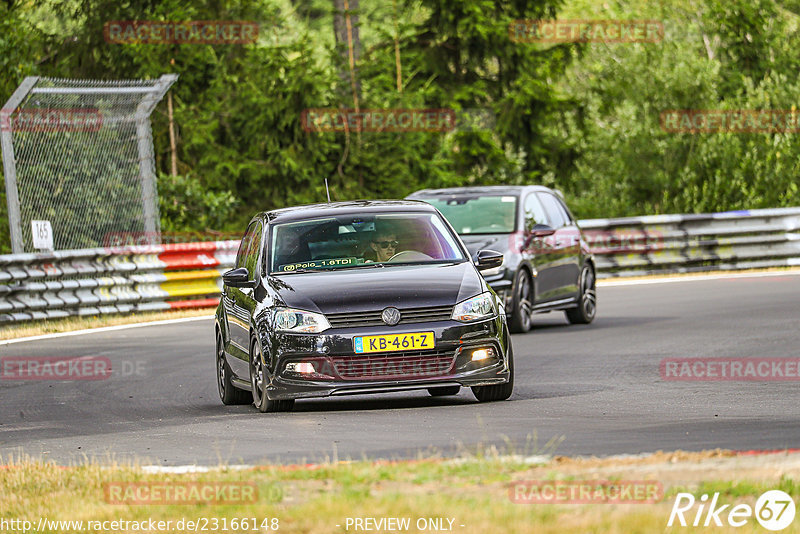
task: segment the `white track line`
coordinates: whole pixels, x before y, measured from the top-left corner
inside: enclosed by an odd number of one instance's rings
[[[159,465],[145,465],[141,467],[142,471],[149,473],[187,474],[192,473],[203,473],[219,471],[247,470],[258,467],[254,465],[241,465],[215,466],[202,466],[193,464],[191,465],[163,466]]]
[[[204,473],[231,470],[248,470],[267,466],[282,469],[311,469],[348,464],[353,460],[345,460],[338,462],[308,463],[302,464],[266,464],[256,465],[238,464],[226,466],[204,466],[195,464],[170,466],[154,465],[146,465],[141,467],[144,472],[151,473],[183,474],[194,473]],[[520,463],[531,465],[548,465],[552,460],[552,455],[535,455],[526,457],[519,455],[504,455],[493,458],[501,462]],[[768,449],[764,450],[741,451],[733,450],[734,455],[728,458],[735,459],[771,455],[798,456],[798,449],[776,450]],[[659,454],[654,452],[646,452],[634,454],[622,454],[599,457],[604,461],[622,461],[648,458]],[[476,457],[457,457],[441,459],[442,463],[458,465],[468,463],[485,461]],[[599,459],[594,456],[575,455],[567,457],[574,460],[589,459]],[[409,462],[414,463],[413,459],[396,461],[398,463]],[[714,460],[716,458],[705,458],[700,461]],[[687,460],[691,463],[696,460]]]
[[[214,319],[212,314],[207,316],[202,316],[172,319],[148,322],[127,324],[65,332],[48,334],[5,340],[0,340],[0,346],[17,343],[81,335],[114,331],[150,326],[176,324],[201,320]]]

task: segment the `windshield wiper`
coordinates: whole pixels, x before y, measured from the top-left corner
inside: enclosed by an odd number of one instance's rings
[[[370,268],[374,268],[378,267],[382,268],[386,266],[386,263],[376,262],[371,263],[367,263],[352,265],[347,266],[338,268],[335,270],[347,270],[351,269]]]

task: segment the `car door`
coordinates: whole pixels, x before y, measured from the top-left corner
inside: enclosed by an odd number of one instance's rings
[[[535,193],[530,193],[524,198],[523,207],[524,226],[522,255],[524,260],[528,261],[536,272],[533,279],[535,304],[539,304],[556,298],[557,282],[557,269],[558,265],[552,252],[552,236],[544,237],[536,237],[531,234],[533,228],[537,225],[552,225],[541,203]]]
[[[552,288],[549,300],[558,300],[573,297],[575,293],[575,285],[578,274],[574,274],[575,266],[579,260],[579,239],[576,226],[559,199],[552,193],[540,191],[537,195],[546,213],[550,225],[556,232],[547,238],[548,240],[552,266]]]
[[[248,377],[249,371],[250,316],[254,307],[253,288],[241,288],[225,287],[229,297],[228,304],[230,308],[229,321],[232,349],[230,353],[233,357],[231,363],[231,368],[237,376]],[[248,280],[256,280],[256,264],[261,243],[262,225],[260,221],[254,221],[248,228],[237,258],[236,268],[243,267],[248,268]]]
[[[228,336],[226,343],[226,352],[230,355],[241,360],[241,353],[242,349],[238,346],[238,342],[234,340],[233,329],[237,330],[237,341],[238,339],[239,320],[235,314],[234,301],[236,289],[223,284],[221,299],[222,304],[225,314],[225,325]],[[240,244],[233,267],[235,269],[243,266],[245,256],[248,246],[253,234],[254,224],[250,224],[241,240]]]
[[[564,203],[563,199],[556,197],[557,203],[565,222],[560,235],[557,240],[561,242],[564,249],[565,261],[562,272],[564,277],[563,282],[564,292],[568,295],[577,294],[581,267],[581,236],[579,227]]]

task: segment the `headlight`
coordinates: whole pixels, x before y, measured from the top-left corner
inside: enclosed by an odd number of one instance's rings
[[[330,328],[330,324],[324,315],[317,313],[294,309],[286,308],[280,308],[276,310],[273,320],[274,328],[276,332],[294,333],[319,333]]]
[[[479,295],[463,301],[455,305],[451,319],[462,322],[471,322],[495,317],[496,313],[493,296],[488,291]]]

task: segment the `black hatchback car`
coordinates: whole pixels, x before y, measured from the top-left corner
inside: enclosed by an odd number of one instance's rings
[[[217,383],[223,404],[253,404],[263,412],[292,410],[295,399],[425,389],[433,396],[454,395],[467,385],[479,401],[505,400],[512,394],[514,379],[513,355],[503,304],[477,271],[499,266],[503,255],[489,250],[478,252],[474,261],[444,217],[427,203],[408,201],[359,201],[296,207],[261,213],[252,219],[241,243],[234,268],[223,275],[224,286],[215,321]]]
[[[597,304],[595,263],[584,236],[559,193],[543,186],[485,186],[420,190],[406,198],[426,201],[437,208],[450,222],[471,253],[487,248],[503,252],[504,260],[501,266],[483,272],[483,276],[500,296],[507,308],[511,332],[527,332],[531,327],[532,314],[564,309],[570,324],[588,324],[595,318]]]

